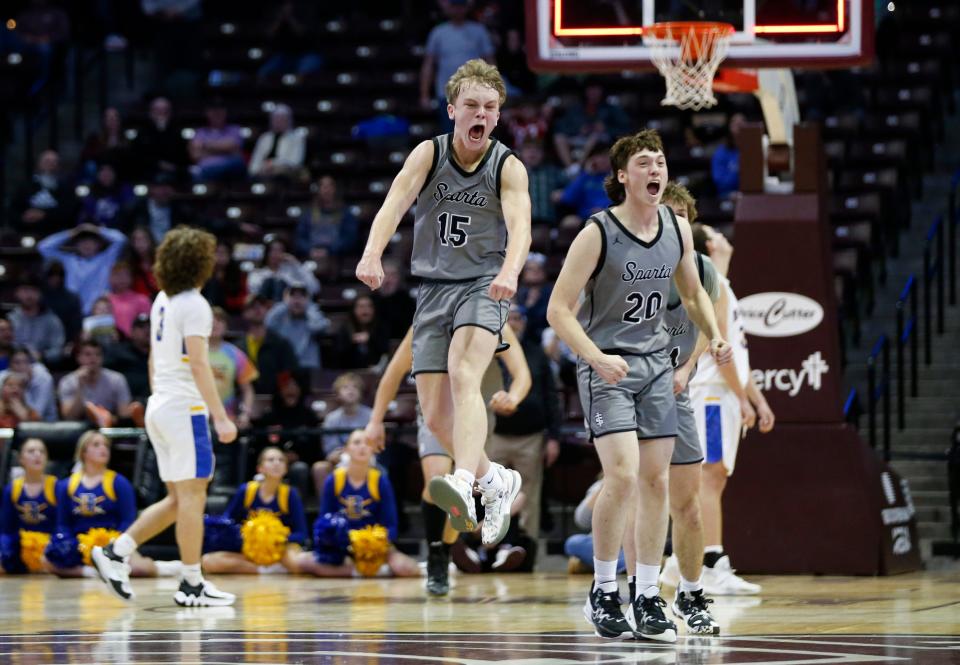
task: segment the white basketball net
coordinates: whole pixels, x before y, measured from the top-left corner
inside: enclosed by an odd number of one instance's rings
[[[650,50],[652,60],[666,81],[666,94],[661,103],[684,109],[702,110],[718,103],[712,92],[712,83],[717,70],[727,53],[730,40],[735,30],[732,25],[721,23],[697,22],[677,22],[673,23],[660,23],[645,27],[642,38],[644,43]]]

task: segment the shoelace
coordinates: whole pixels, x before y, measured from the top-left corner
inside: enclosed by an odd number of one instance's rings
[[[618,591],[610,592],[599,592],[594,611],[595,619],[612,619],[620,609],[620,596]]]
[[[653,616],[657,619],[665,620],[665,614],[663,610],[666,606],[666,601],[659,596],[655,596],[651,598],[641,596],[640,598],[641,606],[644,612]]]
[[[690,593],[688,594],[684,594],[683,598],[687,599],[691,606],[695,609],[702,612],[708,611],[708,605],[714,603],[714,599],[706,597],[703,593],[695,594],[697,593]]]

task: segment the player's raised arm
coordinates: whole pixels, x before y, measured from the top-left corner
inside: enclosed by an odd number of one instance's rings
[[[507,158],[501,176],[501,203],[508,234],[505,260],[499,273],[490,286],[490,297],[496,300],[510,299],[515,295],[519,276],[528,255],[531,243],[531,205],[527,172],[524,166],[517,157],[512,156]]]
[[[683,255],[675,273],[674,278],[680,298],[691,320],[710,340],[710,351],[719,364],[728,363],[732,357],[732,349],[721,334],[714,311],[713,303],[701,283],[694,257],[694,249],[690,225],[684,217],[676,217],[683,244]]]
[[[380,209],[375,217],[362,257],[356,269],[356,277],[373,290],[379,288],[383,278],[381,259],[383,252],[396,230],[405,212],[412,206],[428,175],[434,158],[433,141],[422,141],[408,156],[402,168],[395,178]]]
[[[603,248],[602,232],[597,224],[589,223],[577,236],[572,243],[555,284],[548,306],[547,319],[559,337],[581,358],[595,369],[604,381],[615,384],[624,378],[628,370],[627,363],[621,357],[604,354],[588,336],[576,318],[576,312],[579,306],[579,298],[600,262]]]
[[[195,335],[191,335],[184,338],[191,371],[198,390],[203,398],[213,419],[218,438],[221,443],[230,443],[236,438],[237,432],[236,426],[228,417],[217,389],[212,369],[209,363],[207,338]]]

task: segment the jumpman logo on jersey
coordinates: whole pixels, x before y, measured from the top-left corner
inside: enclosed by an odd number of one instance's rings
[[[364,499],[358,496],[348,496],[346,497],[339,497],[339,501],[343,505],[346,516],[349,520],[359,520],[371,515],[367,508],[373,501],[373,499]]]
[[[88,493],[83,493],[72,497],[74,502],[77,504],[74,508],[73,513],[81,516],[88,517],[105,514],[105,510],[100,508],[99,504],[106,500],[106,497]]]
[[[20,512],[20,517],[24,523],[34,525],[39,524],[47,519],[43,512],[49,505],[45,503],[40,503],[33,501],[27,501],[22,504],[17,505],[17,508]]]
[[[619,235],[616,235],[613,244],[615,245],[619,244],[623,244],[621,239]]]

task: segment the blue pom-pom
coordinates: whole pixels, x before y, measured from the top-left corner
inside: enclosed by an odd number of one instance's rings
[[[44,553],[48,561],[56,567],[64,569],[71,568],[81,565],[83,561],[79,548],[79,542],[73,535],[61,532],[56,532],[52,537]]]
[[[345,517],[338,513],[326,513],[318,517],[314,524],[314,539],[315,557],[318,562],[333,565],[341,565],[346,557],[349,544],[349,523]]]
[[[242,552],[242,540],[240,526],[228,517],[223,515],[216,516],[210,515],[204,515],[204,530],[203,553],[219,551]]]
[[[27,572],[27,569],[21,558],[19,531],[12,534],[0,534],[0,565],[7,574],[23,574]]]

